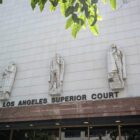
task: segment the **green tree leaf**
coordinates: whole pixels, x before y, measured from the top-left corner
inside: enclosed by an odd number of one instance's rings
[[[73,26],[72,30],[72,34],[73,38],[76,38],[77,33],[78,33],[82,26],[81,27],[81,23],[77,24],[79,23],[74,23]]]
[[[79,7],[79,3],[76,3],[75,7],[74,8],[75,13],[77,11]]]
[[[64,1],[60,2],[61,7],[61,11],[64,17],[66,17],[66,11],[69,6],[70,5],[66,2],[63,3],[63,2]]]
[[[94,25],[94,26],[89,25],[89,27],[92,33],[96,35],[98,35],[98,27],[96,22]]]
[[[41,12],[44,8],[44,5],[41,0],[39,0],[39,4],[40,10]]]
[[[113,9],[116,10],[116,0],[110,0],[110,4]]]
[[[73,23],[72,15],[66,22],[65,28],[67,29],[71,27],[74,22]]]
[[[58,4],[59,0],[50,0],[50,2],[55,8]]]
[[[55,10],[57,8],[55,6],[51,4],[50,10],[51,12]]]
[[[76,14],[72,14],[72,18],[75,23],[79,23],[80,21],[80,20]]]
[[[102,20],[102,18],[98,13],[97,18],[97,20],[100,21]]]
[[[37,3],[39,3],[39,0],[31,0],[31,6],[33,10],[35,8]]]
[[[69,6],[66,10],[65,14],[66,16],[67,17],[72,14],[73,14],[75,7],[73,6]]]
[[[88,21],[88,25],[90,29],[93,34],[98,35],[98,30],[97,21],[102,20],[101,16],[98,13],[98,9],[97,4],[99,0],[49,0],[50,4],[51,4],[50,11],[51,11],[55,10],[59,3],[61,7],[61,11],[64,17],[69,17],[66,22],[65,28],[68,29],[72,26],[72,35],[75,39],[77,34],[81,28],[82,26],[85,30],[86,26],[86,21]],[[44,8],[44,7],[48,0],[31,0],[31,6],[33,10],[35,8],[38,3],[40,10],[41,12]],[[116,8],[116,0],[109,0],[110,2],[111,7],[115,10]],[[102,0],[105,5],[107,2],[107,0]]]
[[[107,2],[107,0],[101,0],[106,4]]]
[[[98,2],[98,0],[91,0],[91,3],[92,5]]]
[[[83,21],[82,27],[85,29],[86,29],[86,17],[83,13],[80,17]]]

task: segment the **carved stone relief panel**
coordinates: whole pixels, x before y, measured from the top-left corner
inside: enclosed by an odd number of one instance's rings
[[[54,58],[51,60],[50,67],[50,72],[49,87],[49,93],[52,97],[53,96],[61,95],[61,94],[63,90],[63,86],[64,70],[64,61],[63,57],[58,54],[56,54]]]
[[[108,79],[109,85],[112,90],[119,90],[124,89],[124,83],[126,79],[126,70],[125,61],[125,57],[122,51],[118,49],[116,45],[113,44],[110,48],[108,52]]]
[[[14,62],[10,62],[8,66],[6,67],[2,73],[1,77],[2,77],[1,81],[0,90],[0,100],[8,100],[10,97],[10,93],[11,95],[12,90],[16,75],[17,69],[16,64]]]

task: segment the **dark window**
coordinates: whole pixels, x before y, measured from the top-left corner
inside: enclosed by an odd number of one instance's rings
[[[13,138],[11,139],[16,140],[20,140],[18,139],[23,140],[33,140],[34,138],[35,133],[34,132],[33,130],[14,130],[13,134]]]
[[[57,129],[44,129],[40,130],[36,130],[35,133],[35,140],[56,140],[57,137],[58,139],[59,135],[59,130]]]
[[[88,128],[86,127],[87,128],[82,128],[78,127],[80,128],[76,127],[78,128],[63,128],[62,131],[64,135],[65,138],[72,138],[70,139],[76,138],[81,138],[85,137],[85,132],[86,132]],[[63,140],[63,136],[62,139]],[[75,140],[77,139],[73,139]]]
[[[9,140],[10,136],[10,131],[6,130],[1,130],[0,133],[0,140]]]
[[[13,136],[13,140],[56,140],[57,137],[58,139],[59,133],[58,129],[48,129],[50,130],[46,129],[41,129],[37,130],[18,130],[14,131]]]
[[[82,131],[78,130],[66,130],[65,133],[65,138],[76,137],[80,137],[80,132]]]
[[[121,133],[122,139],[127,140],[140,140],[140,126],[121,126]]]
[[[102,139],[113,140],[117,140],[119,137],[118,131],[118,127],[113,127],[109,126],[111,127],[90,127],[90,137],[93,137],[91,138],[102,140]],[[87,137],[87,132],[86,135]]]

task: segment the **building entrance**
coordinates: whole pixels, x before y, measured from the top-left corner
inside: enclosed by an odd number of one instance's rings
[[[0,139],[3,140],[140,140],[140,125],[128,125],[104,126],[92,126],[88,125],[86,126],[69,126],[65,127],[49,128],[39,128],[21,129],[2,130],[0,130]]]

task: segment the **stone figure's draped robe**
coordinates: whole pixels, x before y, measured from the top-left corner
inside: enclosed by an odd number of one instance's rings
[[[48,90],[50,90],[50,94],[60,94],[60,92],[62,92],[63,81],[64,73],[64,61],[62,57],[60,55],[59,58],[56,58],[56,57],[51,61],[50,66],[50,77],[49,81],[50,85],[50,89]]]
[[[2,76],[2,80],[1,91],[0,91],[2,96],[4,97],[2,98],[8,98],[8,97],[10,94],[11,93],[15,78],[16,74],[16,65],[9,65],[4,71]]]
[[[117,48],[117,50],[113,55],[113,51],[112,53],[111,48],[108,53],[108,78],[110,87],[112,90],[115,89],[113,90],[118,89],[123,89],[124,87],[124,81],[126,78],[126,70],[125,61],[125,57],[123,53],[119,50]]]

